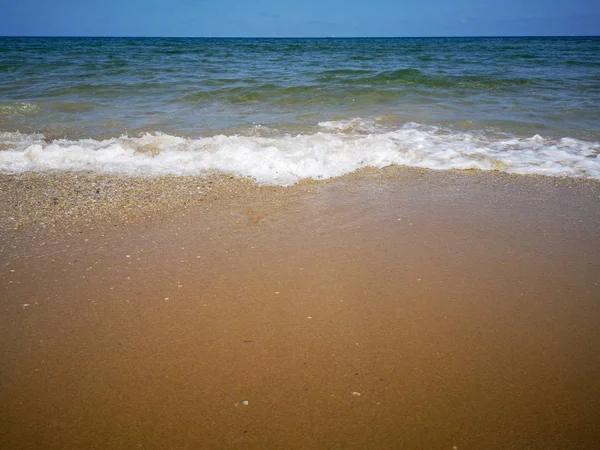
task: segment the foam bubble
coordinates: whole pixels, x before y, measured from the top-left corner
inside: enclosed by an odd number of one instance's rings
[[[123,137],[104,140],[58,140],[47,142],[39,135],[25,135],[17,133],[0,133],[0,163],[0,171],[16,173],[31,171],[82,171],[143,176],[176,175],[200,175],[213,170],[238,176],[253,177],[259,184],[290,185],[304,178],[323,179],[340,176],[364,167],[380,168],[394,164],[442,170],[459,169],[496,170],[520,174],[537,174],[600,179],[600,143],[583,141],[571,138],[548,139],[538,135],[528,138],[490,136],[485,134],[459,132],[411,123],[395,129],[384,129],[375,122],[357,120],[320,123],[324,131],[310,134],[267,136],[220,135],[193,139],[157,133],[134,137]]]
[[[347,132],[353,132],[372,133],[377,130],[377,124],[375,120],[364,119],[360,118],[354,118],[349,120],[327,121],[318,123],[318,126],[328,131]]]

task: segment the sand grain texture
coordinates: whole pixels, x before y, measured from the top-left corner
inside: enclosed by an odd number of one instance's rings
[[[366,171],[325,183],[308,183],[288,189],[247,186],[216,197],[212,203],[195,203],[174,215],[144,207],[145,213],[119,220],[109,204],[91,223],[77,218],[58,231],[56,224],[36,227],[24,202],[18,229],[5,229],[2,236],[0,345],[1,365],[0,443],[6,448],[591,448],[600,440],[600,276],[600,187],[594,182],[483,173],[437,172],[391,168],[381,171]],[[4,185],[18,198],[16,180],[3,179]]]

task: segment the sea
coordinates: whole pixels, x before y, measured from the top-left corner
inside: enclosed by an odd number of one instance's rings
[[[398,165],[443,170],[474,170],[584,178],[600,181],[600,37],[382,38],[74,38],[0,37],[0,174],[60,171],[154,177],[168,175],[202,176],[216,171],[235,176],[253,178],[258,184],[287,186],[308,178],[318,180],[341,176],[362,168]]]

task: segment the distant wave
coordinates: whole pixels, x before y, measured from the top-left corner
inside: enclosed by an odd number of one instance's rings
[[[418,69],[410,68],[389,71],[382,71],[378,73],[365,75],[366,71],[358,70],[338,70],[321,72],[317,78],[322,82],[335,82],[348,85],[399,86],[413,85],[431,88],[445,88],[450,89],[459,87],[475,89],[493,89],[540,84],[545,81],[528,78],[505,78],[492,76],[474,75],[442,75],[428,74]]]
[[[204,86],[194,92],[186,93],[173,101],[194,103],[215,102],[230,104],[260,102],[291,105],[295,104],[304,105],[315,103],[327,103],[336,104],[351,101],[367,105],[396,100],[410,94],[430,96],[434,90],[439,95],[440,90],[452,92],[454,96],[456,89],[480,90],[486,92],[493,90],[529,86],[543,85],[544,80],[537,80],[521,78],[499,78],[488,76],[465,76],[429,75],[417,69],[409,69],[381,72],[359,69],[337,69],[324,71],[316,75],[314,80],[306,79],[303,84],[288,86],[272,83],[262,83],[258,80],[236,79],[213,79],[206,82]],[[146,89],[151,86],[145,85],[139,89]]]

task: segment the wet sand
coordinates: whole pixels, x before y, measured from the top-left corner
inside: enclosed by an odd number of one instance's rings
[[[110,179],[115,199],[100,204],[91,192],[92,180],[80,180],[80,199],[59,180],[50,207],[41,188],[49,179],[3,179],[0,299],[0,443],[2,448],[332,448],[499,449],[596,448],[600,436],[600,183],[475,172],[437,172],[391,168],[381,171],[367,171],[324,183],[307,183],[291,188],[259,188],[240,180],[217,179],[212,194],[182,205],[182,194],[198,180],[162,180],[163,207],[152,206],[157,184],[147,182],[122,194],[122,180]],[[150,194],[149,206],[139,199]]]

